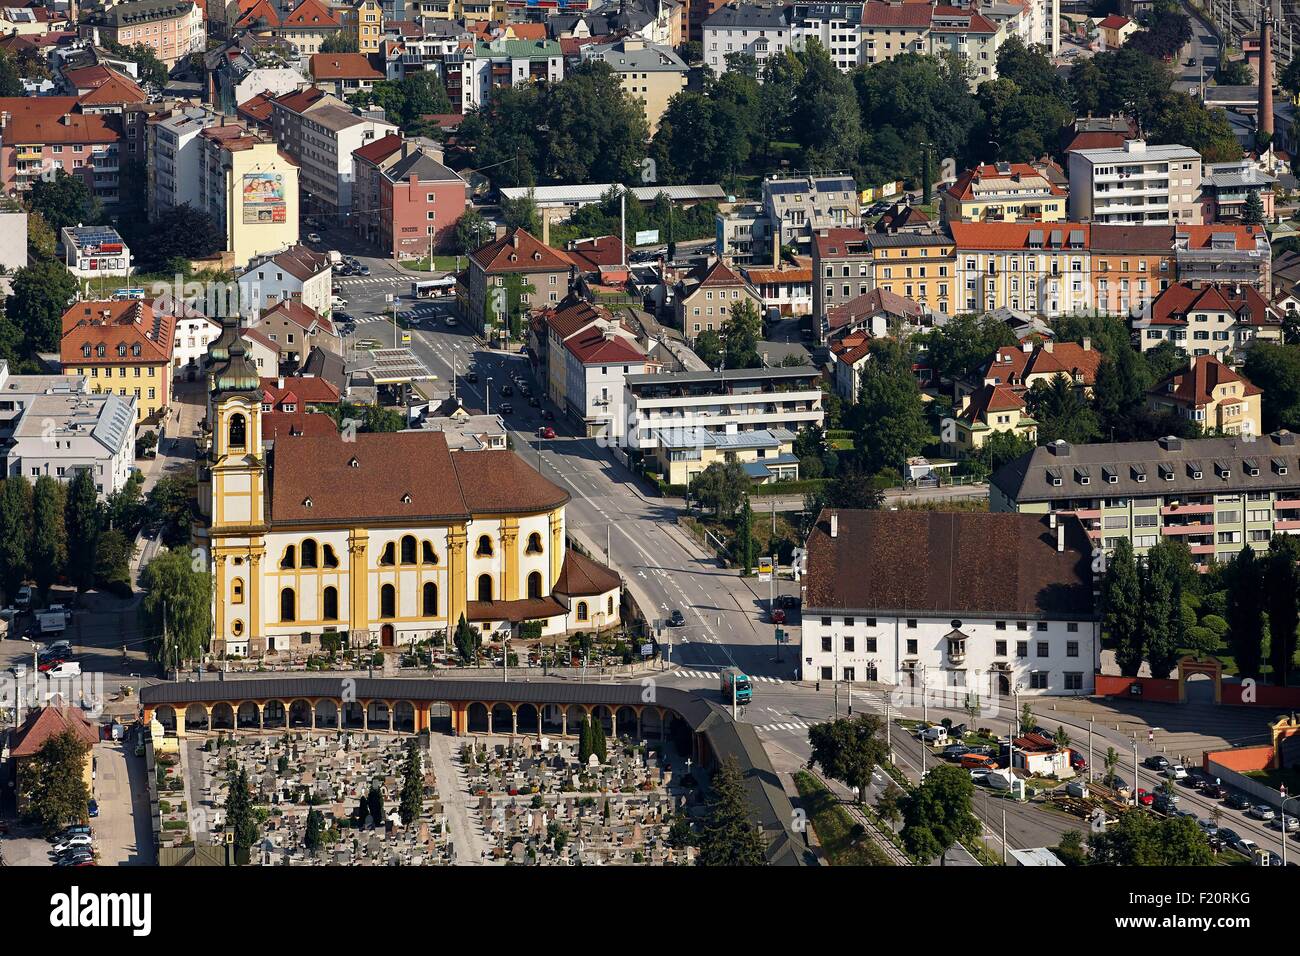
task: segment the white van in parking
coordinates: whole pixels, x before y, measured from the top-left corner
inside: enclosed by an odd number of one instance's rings
[[[932,745],[946,744],[948,737],[948,732],[946,727],[942,726],[932,726],[922,730],[919,735],[921,740]]]

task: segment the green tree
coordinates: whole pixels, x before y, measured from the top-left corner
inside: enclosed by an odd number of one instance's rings
[[[68,539],[77,545],[68,551],[66,568],[69,579],[81,592],[87,590],[95,583],[95,573],[101,527],[101,511],[94,482],[89,469],[79,469],[67,489],[65,511],[65,526]]]
[[[1026,397],[1030,413],[1039,423],[1038,432],[1039,442],[1045,444],[1060,440],[1073,444],[1085,444],[1100,436],[1100,426],[1096,415],[1071,381],[1063,373],[1058,373],[1047,383],[1040,381],[1034,383]]]
[[[534,191],[530,189],[527,193],[517,198],[502,197],[499,204],[503,222],[507,230],[518,228],[522,229],[535,237],[540,236],[542,230],[541,217],[536,204]]]
[[[886,468],[902,469],[905,459],[918,453],[930,438],[919,387],[911,368],[910,358],[899,346],[887,340],[881,343],[872,342],[870,359],[864,370],[855,414],[859,423],[855,437],[855,445],[866,472],[876,473]]]
[[[608,758],[607,749],[607,743],[602,720],[598,718],[591,721],[591,753],[595,755],[601,764],[606,763]]]
[[[757,368],[763,364],[757,348],[762,336],[762,320],[757,308],[749,298],[742,298],[731,310],[729,317],[722,327],[721,338],[727,368]]]
[[[212,631],[212,580],[205,563],[182,550],[168,550],[157,555],[144,567],[140,575],[140,586],[146,593],[141,604],[141,611],[147,632],[155,639],[154,650],[155,658],[166,668],[180,668],[185,662],[199,660],[208,647]]]
[[[365,806],[373,827],[380,828],[384,826],[386,821],[386,814],[384,806],[384,795],[379,782],[372,782],[365,800]]]
[[[1227,597],[1227,619],[1230,625],[1229,644],[1234,654],[1238,671],[1243,676],[1258,677],[1261,668],[1265,630],[1265,612],[1266,608],[1264,562],[1258,559],[1250,546],[1246,544],[1225,568],[1225,578],[1228,582]]]
[[[41,592],[46,592],[58,577],[64,573],[67,561],[67,532],[65,522],[65,508],[66,488],[53,477],[43,474],[36,481],[33,492],[32,544],[30,552],[33,576]]]
[[[579,738],[578,760],[580,767],[586,767],[593,752],[594,752],[592,722],[589,714],[583,717]]]
[[[157,56],[153,47],[143,43],[126,46],[111,42],[106,45],[109,52],[135,63],[138,69],[138,77],[141,83],[153,86],[158,92],[166,86],[169,77],[167,65]]]
[[[38,262],[32,265],[21,268],[14,274],[11,295],[6,307],[6,314],[25,333],[27,348],[37,352],[57,352],[62,335],[62,316],[77,292],[77,281],[60,262]]]
[[[405,760],[403,767],[403,783],[400,796],[399,815],[403,826],[409,826],[418,820],[423,809],[424,788],[422,775],[421,758],[416,741],[412,740],[407,743]]]
[[[1076,830],[1068,830],[1062,834],[1059,843],[1054,849],[1055,855],[1068,866],[1082,866],[1087,864],[1087,857],[1083,842],[1082,834]]]
[[[973,784],[968,773],[955,765],[940,765],[930,770],[922,783],[906,800],[904,806],[904,823],[901,835],[909,852],[922,859],[931,860],[937,857],[945,864],[947,851],[958,842],[977,838],[982,830],[979,821],[972,810]]]
[[[1244,223],[1250,225],[1263,225],[1265,221],[1265,209],[1258,189],[1253,189],[1248,192],[1243,218]]]
[[[1262,390],[1261,407],[1264,431],[1271,431],[1280,428],[1300,431],[1300,346],[1257,342],[1247,351],[1244,373],[1248,380]]]
[[[1104,766],[1103,783],[1108,787],[1113,787],[1117,773],[1116,773],[1120,760],[1120,756],[1113,746],[1108,748],[1104,758]]]
[[[492,228],[477,209],[467,208],[457,221],[455,233],[456,248],[464,255],[472,252],[491,240]]]
[[[881,719],[873,714],[861,714],[851,719],[839,719],[814,725],[809,731],[810,755],[809,764],[820,768],[828,776],[854,789],[859,802],[863,800],[875,770],[889,760],[888,749],[881,735]]]
[[[13,59],[8,53],[0,52],[0,97],[22,97],[26,95],[19,70]]]
[[[1300,571],[1296,570],[1300,558],[1300,544],[1289,534],[1273,534],[1265,562],[1264,581],[1269,627],[1269,659],[1274,683],[1285,686],[1288,682],[1295,651],[1297,626],[1300,622],[1300,609],[1297,605],[1297,598],[1300,593]]]
[[[304,839],[304,844],[307,850],[313,854],[319,851],[323,844],[324,817],[320,810],[313,807],[309,811],[306,823],[306,831]]]
[[[1037,721],[1032,709],[1030,702],[1025,701],[1021,706],[1018,724],[1020,734],[1031,732],[1036,725]]]
[[[466,664],[478,661],[481,645],[481,640],[478,630],[467,623],[465,616],[462,612],[458,621],[454,635],[454,645],[456,647],[461,663]]]
[[[1102,585],[1103,633],[1115,650],[1117,665],[1125,676],[1136,676],[1145,657],[1144,639],[1142,592],[1138,568],[1130,539],[1126,536],[1119,539],[1107,564]]]
[[[99,218],[99,204],[81,176],[72,176],[63,170],[58,170],[53,178],[40,178],[32,183],[28,196],[29,209],[39,213],[57,235],[64,227],[96,222]]]
[[[0,582],[6,595],[11,599],[32,570],[33,501],[33,489],[27,478],[21,475],[15,475],[6,479],[0,486]]]
[[[358,52],[357,36],[344,30],[339,30],[325,37],[319,48],[320,53],[354,53]]]
[[[168,270],[176,260],[192,261],[207,258],[225,248],[225,234],[207,211],[184,204],[160,211],[150,222],[148,228],[148,240],[138,254],[138,264],[142,272],[160,272]]]
[[[226,831],[233,833],[234,857],[236,865],[246,865],[250,862],[252,849],[258,841],[260,830],[252,800],[252,794],[247,771],[244,767],[231,770],[228,780],[225,827]]]
[[[1182,596],[1185,582],[1191,570],[1189,553],[1185,545],[1171,541],[1161,541],[1148,550],[1141,575],[1142,601],[1142,644],[1153,677],[1166,677],[1177,662],[1179,650],[1185,643],[1185,623],[1182,616]]]
[[[767,866],[764,837],[758,826],[752,822],[750,810],[745,796],[743,780],[735,760],[729,757],[713,775],[706,813],[699,836],[697,864],[703,866]]]
[[[48,739],[33,758],[20,763],[17,782],[18,792],[23,796],[24,819],[40,826],[47,836],[55,835],[67,825],[85,823],[89,818],[90,791],[86,781],[85,766],[90,758],[91,745],[69,729]]]
[[[425,70],[409,74],[401,80],[400,84],[404,95],[405,111],[402,124],[404,128],[417,126],[423,116],[453,113],[451,103],[440,75],[437,71]]]
[[[884,492],[873,477],[854,470],[847,470],[833,478],[826,488],[824,504],[835,508],[852,509],[879,510],[884,504]]]
[[[1205,835],[1192,817],[1161,817],[1133,808],[1120,814],[1119,822],[1102,833],[1095,834],[1090,838],[1091,860],[1094,865],[1171,867],[1176,866],[1213,866],[1214,858]]]
[[[721,367],[724,353],[721,338],[715,330],[705,330],[696,337],[694,344],[694,350],[699,358],[710,368],[715,369]]]
[[[38,211],[31,211],[28,218],[28,250],[30,255],[38,261],[51,261],[55,259],[58,237]]]
[[[954,317],[951,321],[923,335],[929,365],[942,381],[957,381],[974,380],[990,361],[999,348],[1017,345],[1014,333],[1008,325],[989,316],[966,314]]]
[[[743,467],[737,462],[714,462],[692,479],[689,486],[689,495],[706,508],[711,508],[716,516],[722,519],[730,519],[747,495],[750,485],[750,480]]]
[[[734,549],[734,557],[736,562],[743,570],[743,574],[747,576],[753,572],[755,561],[755,544],[752,532],[753,513],[748,494],[745,493],[737,517],[737,531]]]

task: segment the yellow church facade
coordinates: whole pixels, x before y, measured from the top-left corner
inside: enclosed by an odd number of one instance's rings
[[[621,581],[617,574],[566,547],[565,513],[569,495],[508,450],[450,451],[442,432],[340,433],[328,416],[264,413],[256,374],[238,342],[223,332],[210,351],[209,397],[210,449],[199,476],[214,591],[212,651],[219,656],[256,657],[318,649],[323,635],[334,631],[352,647],[394,648],[452,633],[462,615],[488,637],[517,631],[525,622],[540,622],[543,636],[604,629],[620,622]]]

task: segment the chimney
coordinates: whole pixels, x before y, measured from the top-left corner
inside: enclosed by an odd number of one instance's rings
[[[1054,343],[1050,338],[1042,342],[1042,349],[1049,354],[1054,352]]]
[[[834,539],[838,537],[838,513],[834,512],[830,516],[830,537]]]
[[[1273,92],[1272,28],[1272,0],[1264,7],[1260,30],[1259,95],[1259,110],[1257,123],[1259,132],[1272,138],[1274,131]]]
[[[1084,351],[1091,351],[1091,338],[1085,337],[1082,341],[1082,347]]]
[[[1058,521],[1056,525],[1056,549],[1059,554],[1065,550],[1065,529],[1064,522]]]
[[[277,376],[277,389],[282,390],[285,388],[285,380],[283,376]]]

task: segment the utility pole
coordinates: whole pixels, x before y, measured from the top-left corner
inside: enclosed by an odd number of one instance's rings
[[[1007,838],[1006,815],[1005,805],[1002,809],[1002,863],[1006,866],[1007,858]]]
[[[1088,726],[1088,779],[1090,783],[1093,779],[1093,720],[1090,716]]]
[[[1134,807],[1138,806],[1138,798],[1137,794],[1138,788],[1138,767],[1137,738],[1135,734],[1132,740],[1133,770],[1132,798]]]

